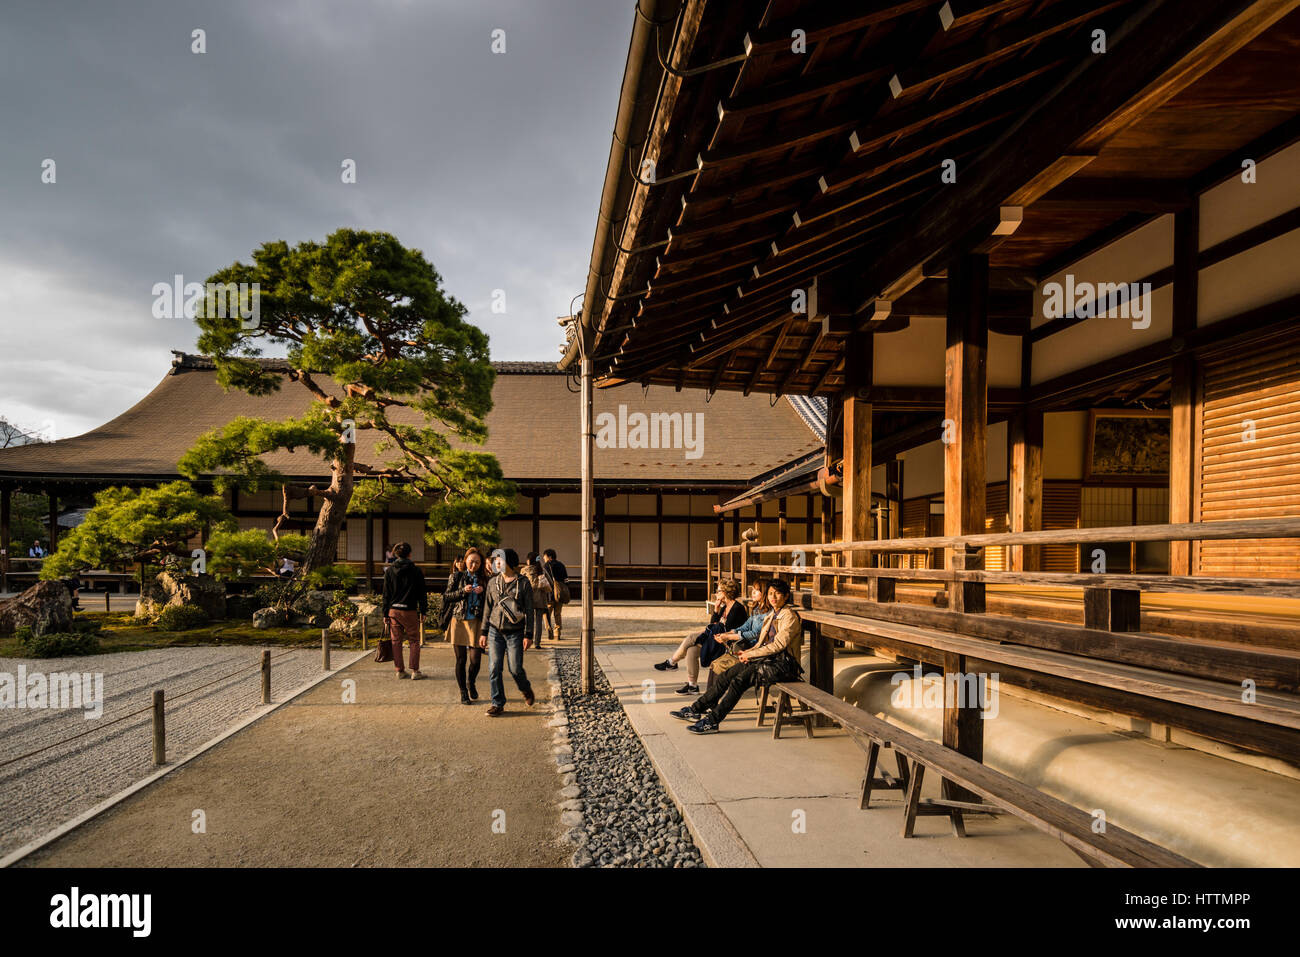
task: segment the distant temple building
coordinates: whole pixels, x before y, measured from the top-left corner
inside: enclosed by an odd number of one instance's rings
[[[596,407],[598,439],[595,463],[600,554],[597,579],[636,583],[609,587],[611,595],[672,594],[673,583],[700,595],[708,541],[734,540],[739,533],[739,516],[719,516],[714,507],[744,492],[756,478],[794,459],[821,452],[823,439],[789,402],[771,403],[767,397],[720,394],[708,399],[701,391],[656,387],[598,394]],[[309,404],[304,391],[290,387],[263,398],[219,387],[211,360],[178,353],[166,377],[140,402],[105,425],[72,439],[0,450],[0,489],[6,518],[11,491],[47,493],[63,508],[87,504],[95,491],[109,486],[154,484],[180,479],[176,463],[203,433],[244,415],[278,420],[303,413]],[[567,375],[545,362],[498,362],[485,450],[494,453],[519,491],[518,510],[500,523],[502,542],[522,553],[554,547],[564,561],[580,565],[580,538],[578,397]],[[385,547],[402,539],[411,543],[415,560],[440,566],[449,562],[453,549],[424,543],[425,515],[397,507],[364,517],[350,517],[339,542],[338,560],[365,566],[369,539],[371,562],[382,562]],[[228,502],[243,528],[272,528],[281,509],[278,490],[228,495]],[[275,453],[265,459],[294,482],[329,480],[323,461],[300,453]],[[816,535],[820,506],[807,491],[790,504],[795,536]],[[292,501],[290,531],[310,531],[318,505],[308,498]],[[377,440],[373,431],[358,434],[359,453],[365,455]],[[288,368],[281,360],[263,360],[272,368]]]

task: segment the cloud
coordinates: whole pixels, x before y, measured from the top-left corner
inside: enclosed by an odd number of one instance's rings
[[[178,274],[199,281],[270,239],[319,239],[340,226],[387,230],[430,257],[451,293],[471,308],[470,318],[489,332],[498,359],[555,359],[562,336],[553,321],[583,287],[634,4],[515,0],[422,3],[380,0],[294,2],[159,0],[122,5],[8,0],[0,33],[0,129],[0,336],[0,415],[19,421],[52,420],[61,436],[99,424],[139,399],[166,372],[169,348],[193,349],[194,329],[182,320],[153,320],[151,287]],[[506,30],[506,54],[491,53],[491,30]],[[205,29],[207,53],[191,53],[191,31]],[[344,158],[357,163],[356,185],[339,180]],[[507,293],[507,314],[489,311],[495,288]],[[41,162],[57,162],[57,183],[41,183]]]

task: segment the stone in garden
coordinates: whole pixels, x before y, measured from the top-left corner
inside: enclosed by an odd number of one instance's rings
[[[166,570],[157,574],[151,582],[146,583],[136,604],[135,614],[137,618],[154,617],[166,606],[194,605],[200,607],[210,619],[218,620],[226,617],[225,585],[208,574],[188,575]]]
[[[299,626],[311,626],[321,628],[328,627],[331,623],[331,619],[327,611],[328,607],[334,603],[332,592],[317,590],[310,590],[303,595],[293,604],[293,613],[291,617],[291,623]]]
[[[287,609],[272,607],[258,609],[253,616],[253,628],[258,629],[266,629],[276,627],[285,627],[289,624],[290,615]]]
[[[18,595],[0,602],[0,634],[8,635],[23,627],[29,627],[35,635],[68,632],[71,628],[73,616],[71,596],[66,586],[60,581],[41,581]]]

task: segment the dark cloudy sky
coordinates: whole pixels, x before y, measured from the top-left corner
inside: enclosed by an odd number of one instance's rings
[[[1,0],[0,22],[0,416],[60,439],[95,427],[140,399],[166,371],[172,349],[194,349],[193,323],[152,317],[152,286],[180,274],[192,282],[250,254],[261,241],[320,239],[341,225],[387,231],[424,252],[490,338],[496,359],[556,359],[562,335],[554,321],[583,287],[633,15],[630,0]],[[191,53],[194,29],[206,30],[207,53]],[[506,315],[491,312],[492,290],[505,290]],[[340,182],[344,159],[356,161],[356,184]],[[41,183],[45,159],[56,161],[56,183]],[[505,30],[505,54],[490,51],[495,29]]]

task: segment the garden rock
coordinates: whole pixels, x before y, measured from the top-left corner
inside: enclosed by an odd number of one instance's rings
[[[256,610],[253,615],[253,628],[258,629],[266,629],[274,627],[284,627],[289,624],[290,614],[286,609],[275,607],[268,607]]]
[[[0,602],[0,634],[12,634],[19,628],[30,627],[34,635],[68,632],[71,628],[73,616],[71,595],[64,583],[56,581],[42,581],[14,597]]]

